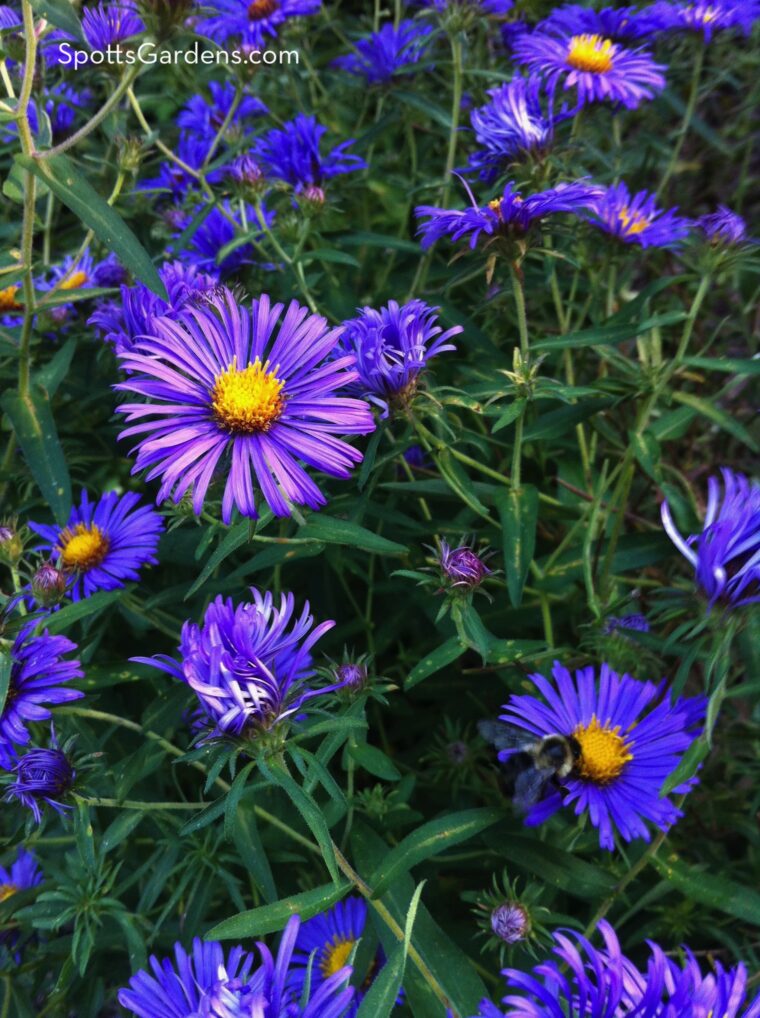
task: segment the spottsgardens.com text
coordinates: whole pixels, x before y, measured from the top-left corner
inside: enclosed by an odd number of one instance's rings
[[[228,50],[202,48],[197,42],[186,49],[165,49],[148,40],[135,47],[125,47],[118,43],[101,50],[79,50],[65,40],[59,44],[60,64],[77,69],[86,65],[134,65],[138,63],[148,65],[169,65],[186,64],[192,66],[199,65],[275,65],[299,65],[299,52],[295,50],[245,49]]]

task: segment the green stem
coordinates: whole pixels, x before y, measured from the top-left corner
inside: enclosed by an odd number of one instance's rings
[[[126,800],[110,798],[75,796],[78,800],[88,805],[112,808],[149,811],[154,810],[189,810],[204,809],[209,806],[209,802],[161,802]]]
[[[656,193],[658,198],[664,192],[674,172],[684,144],[697,104],[701,75],[704,59],[704,47],[700,42],[695,58],[689,94],[683,120],[678,133],[668,166]]]
[[[520,351],[523,371],[528,367],[529,359],[529,340],[525,299],[523,283],[520,267],[514,264],[510,264],[510,270],[520,343]],[[521,467],[522,445],[524,425],[524,407],[516,421],[514,439],[511,476],[511,489],[515,491],[519,490],[521,485]]]
[[[35,310],[35,300],[33,276],[33,253],[36,197],[36,177],[28,170],[25,175],[22,229],[21,260],[24,266],[23,286],[24,298],[24,313],[19,344],[18,392],[22,399],[28,395],[30,380],[32,327]],[[28,115],[36,65],[37,39],[35,31],[33,10],[28,0],[22,0],[25,46],[24,74],[17,109],[18,130],[23,153],[31,157],[34,153],[34,145]]]

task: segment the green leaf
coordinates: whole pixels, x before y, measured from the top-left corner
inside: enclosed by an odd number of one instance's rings
[[[222,815],[225,811],[227,794],[225,793],[215,800],[184,824],[180,831],[180,837],[184,837],[206,827]]]
[[[519,866],[528,873],[535,875],[540,882],[563,890],[577,898],[595,901],[612,893],[616,885],[616,879],[595,863],[586,862],[574,854],[540,841],[536,838],[516,832],[514,822],[510,821],[488,831],[484,836],[486,843],[508,861]]]
[[[467,505],[479,515],[488,518],[488,511],[485,505],[481,502],[476,493],[473,482],[462,467],[460,463],[455,460],[448,449],[444,449],[433,456],[443,478],[454,493]]]
[[[299,260],[305,264],[311,261],[318,261],[342,264],[357,268],[361,268],[361,263],[355,258],[342,251],[324,248],[310,250],[302,253]]]
[[[250,528],[248,522],[242,522],[229,529],[218,546],[211,555],[185,596],[184,600],[188,599],[199,589],[203,586],[218,566],[249,539]]]
[[[661,476],[660,463],[660,447],[658,441],[650,431],[640,432],[633,430],[629,432],[629,439],[637,460],[649,477],[656,482],[659,482]]]
[[[383,751],[366,743],[348,743],[348,754],[365,770],[371,774],[384,780],[391,781],[400,780],[401,774],[393,763]]]
[[[63,154],[44,159],[17,154],[14,159],[24,168],[28,170],[49,186],[50,190],[78,217],[83,224],[91,229],[108,250],[115,253],[126,268],[152,291],[164,300],[169,300],[166,290],[151,259],[132,231],[123,220],[91,186],[72,162]]]
[[[204,940],[237,940],[262,936],[281,931],[291,916],[298,915],[304,921],[326,910],[347,895],[353,886],[350,882],[345,881],[338,885],[327,884],[308,891],[299,893],[273,903],[245,911],[222,921],[206,933]]]
[[[449,112],[441,107],[436,105],[421,95],[415,92],[409,92],[398,89],[394,89],[394,98],[403,102],[417,110],[422,112],[439,124],[448,132],[451,128],[451,118]]]
[[[341,247],[350,246],[364,246],[403,251],[419,256],[420,251],[419,244],[409,240],[388,235],[364,231],[360,231],[349,234],[341,235],[329,235],[336,245]]]
[[[241,804],[237,810],[233,824],[232,837],[241,861],[255,882],[266,902],[270,904],[277,900],[277,891],[270,864],[259,834],[255,811]]]
[[[114,849],[126,839],[145,817],[145,811],[124,811],[108,827],[101,838],[99,848],[103,856]]]
[[[726,358],[722,357],[716,358],[695,356],[683,358],[682,363],[688,366],[707,370],[740,375],[760,375],[760,358],[746,359]]]
[[[696,739],[684,755],[678,766],[664,783],[660,795],[664,796],[670,793],[676,787],[692,778],[697,772],[701,763],[710,752],[709,742],[705,739]]]
[[[491,430],[494,434],[505,427],[513,423],[524,411],[526,404],[526,400],[521,398],[513,401],[510,405],[497,419],[494,423]]]
[[[424,886],[424,882],[417,887],[411,900],[404,926],[404,940],[394,948],[380,972],[372,982],[369,990],[362,1001],[356,1018],[388,1018],[395,1007],[403,979],[407,957],[422,890]]]
[[[539,341],[531,344],[532,348],[537,351],[549,351],[570,348],[579,348],[592,346],[617,344],[643,334],[653,328],[671,325],[682,321],[688,316],[682,311],[671,311],[650,317],[642,321],[621,325],[601,325],[565,335],[557,339]]]
[[[518,608],[522,600],[523,590],[534,554],[538,513],[538,490],[530,485],[525,485],[518,489],[500,490],[494,495],[502,526],[503,552],[509,597],[513,606]]]
[[[57,28],[61,29],[79,41],[84,43],[85,39],[79,19],[72,5],[66,0],[30,0],[31,6],[35,12]]]
[[[77,345],[77,337],[71,337],[56,353],[46,365],[35,373],[34,378],[35,383],[44,389],[50,398],[54,396],[61,383],[67,374]]]
[[[675,400],[695,410],[703,416],[711,420],[723,430],[730,434],[748,447],[754,452],[760,451],[760,447],[744,426],[734,417],[711,403],[691,393],[683,392],[675,392],[673,396]]]
[[[32,386],[26,397],[14,392],[6,392],[0,400],[0,405],[9,418],[30,470],[57,523],[62,526],[67,523],[71,507],[71,485],[68,470],[56,429],[47,392],[39,386]]]
[[[726,877],[691,867],[674,856],[663,859],[654,855],[651,861],[660,874],[664,877],[679,891],[688,898],[715,910],[720,911],[760,928],[760,894],[754,889],[735,882]]]
[[[404,687],[407,691],[431,675],[457,660],[464,652],[466,648],[458,637],[452,637],[430,654],[425,656],[410,672],[404,684]]]
[[[359,548],[366,551],[381,554],[404,554],[407,550],[406,546],[383,537],[352,521],[337,519],[321,513],[318,515],[310,517],[306,525],[299,529],[298,536],[330,544],[335,544]]]
[[[310,794],[306,793],[288,772],[277,766],[270,768],[260,762],[260,768],[263,774],[283,789],[313,834],[320,848],[324,862],[333,880],[337,885],[340,880],[334,848],[325,816]]]
[[[424,860],[471,838],[504,818],[501,810],[490,808],[480,808],[449,814],[424,824],[405,838],[388,853],[382,864],[368,882],[373,889],[373,898],[378,898],[396,878]]]
[[[51,634],[57,634],[65,632],[73,623],[104,610],[119,599],[122,593],[121,589],[111,591],[99,591],[88,597],[67,605],[49,617],[46,627]]]
[[[2,717],[9,687],[12,667],[12,660],[10,654],[3,650],[0,650],[0,717]]]

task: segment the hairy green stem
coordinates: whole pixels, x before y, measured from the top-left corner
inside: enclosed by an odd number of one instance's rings
[[[76,145],[91,133],[110,113],[118,104],[124,95],[129,91],[139,72],[140,64],[135,64],[123,77],[112,94],[99,110],[77,131],[52,148],[39,152],[34,153],[39,159],[47,159],[59,155]]]

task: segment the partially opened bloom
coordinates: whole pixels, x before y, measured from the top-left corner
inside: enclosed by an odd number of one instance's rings
[[[33,626],[26,626],[17,636],[9,652],[11,664],[7,693],[0,714],[0,766],[9,769],[15,764],[16,754],[13,746],[24,746],[30,743],[31,737],[27,727],[28,723],[48,720],[52,716],[49,708],[82,698],[84,694],[79,690],[66,688],[66,684],[84,675],[77,659],[65,659],[64,655],[76,649],[76,644],[62,636],[52,636],[46,632],[36,636],[32,634]]]
[[[341,143],[325,154],[321,152],[323,136],[327,133],[327,128],[317,122],[314,116],[300,113],[292,120],[285,123],[282,128],[273,128],[258,139],[252,153],[269,175],[287,182],[296,189],[300,190],[310,185],[322,185],[324,181],[335,176],[366,168],[365,160],[347,150],[354,143],[352,139]]]
[[[694,568],[696,581],[708,598],[710,607],[719,602],[734,607],[760,601],[760,484],[724,467],[721,471],[723,483],[715,475],[708,480],[708,499],[702,531],[684,538],[676,527],[667,501],[662,501],[661,512],[663,525],[670,539]]]
[[[221,517],[229,524],[235,505],[244,516],[257,517],[254,481],[274,514],[288,516],[293,503],[316,509],[325,504],[326,498],[301,464],[345,479],[362,454],[336,436],[371,433],[375,424],[368,404],[337,393],[358,378],[350,355],[328,360],[337,345],[341,329],[330,329],[325,319],[292,301],[282,319],[283,304],[271,305],[267,294],[252,302],[250,310],[240,305],[228,289],[198,305],[188,304],[175,319],[156,318],[151,335],[138,340],[119,357],[130,376],[115,388],[150,401],[126,403],[117,408],[130,424],[121,437],[138,437],[135,471],[148,470],[148,478],[161,477],[158,502],[171,496],[176,503],[191,490],[193,509],[199,515],[217,468],[226,474]]]
[[[719,205],[717,211],[701,216],[694,223],[712,244],[719,246],[734,246],[742,244],[747,238],[747,229],[745,220],[738,214],[723,205]]]
[[[438,561],[442,579],[446,587],[465,592],[476,589],[492,571],[485,563],[485,556],[480,555],[466,543],[453,548],[443,538],[440,542]]]
[[[446,235],[454,242],[469,236],[469,246],[474,249],[482,234],[493,236],[522,237],[532,225],[550,215],[569,212],[578,214],[581,210],[591,207],[601,190],[582,181],[560,184],[555,187],[523,198],[511,181],[506,184],[502,196],[492,200],[482,207],[477,205],[472,193],[467,189],[473,205],[465,210],[448,210],[433,206],[419,206],[414,210],[417,219],[428,218],[427,222],[420,224],[417,231],[422,237],[421,245],[425,249]]]
[[[392,23],[385,24],[380,30],[357,42],[355,46],[356,52],[333,60],[334,65],[355,76],[363,77],[367,83],[376,84],[388,82],[400,70],[409,68],[420,60],[429,44],[432,28],[415,21],[407,19],[401,21],[397,27]]]
[[[357,317],[344,322],[344,331],[340,341],[340,349],[347,355],[354,357],[359,379],[356,387],[359,392],[382,409],[385,417],[391,405],[399,407],[407,406],[418,389],[420,377],[433,357],[443,352],[455,350],[450,338],[464,331],[460,325],[444,330],[438,323],[437,310],[418,299],[401,305],[394,300],[379,309],[368,307],[362,309]]]
[[[174,945],[175,960],[150,957],[151,972],[140,970],[131,979],[128,987],[119,991],[118,998],[121,1005],[139,1018],[343,1018],[355,992],[345,984],[351,973],[350,966],[341,966],[332,977],[316,987],[313,982],[306,1002],[292,988],[291,962],[300,924],[299,916],[292,916],[282,934],[276,959],[264,944],[258,943],[260,963],[239,945],[226,953],[219,942],[203,942],[197,937],[193,942],[191,955],[178,943]]]
[[[101,590],[113,590],[124,586],[126,582],[139,579],[139,571],[144,565],[157,563],[156,551],[163,525],[162,517],[150,506],[141,505],[138,494],[129,492],[120,496],[115,492],[106,493],[94,504],[83,490],[80,505],[72,508],[67,525],[63,527],[30,523],[30,528],[44,539],[43,549],[57,559],[64,574],[72,577],[71,596],[75,601]]]
[[[222,143],[228,141],[236,135],[250,132],[251,128],[250,119],[268,113],[266,105],[256,97],[244,94],[234,106],[237,92],[232,82],[226,81],[222,82],[210,81],[208,85],[210,96],[210,100],[204,95],[198,94],[191,97],[177,116],[177,127],[201,139],[210,145],[226,122]]]
[[[59,748],[53,731],[50,748],[33,748],[19,757],[14,769],[14,781],[6,788],[6,800],[17,799],[25,808],[30,809],[38,825],[42,819],[42,805],[46,804],[59,813],[64,813],[70,806],[61,801],[70,790],[76,777],[76,773],[65,752]]]
[[[587,218],[591,223],[624,243],[638,245],[645,248],[652,247],[675,248],[688,236],[691,226],[690,220],[677,215],[677,208],[665,210],[656,207],[656,196],[646,191],[640,191],[632,196],[624,182],[607,187],[591,205]]]
[[[705,705],[703,698],[670,700],[664,685],[638,681],[627,675],[620,676],[603,663],[597,679],[593,666],[577,671],[574,676],[558,662],[554,662],[553,682],[538,674],[530,675],[543,699],[530,695],[512,695],[500,719],[540,738],[553,734],[575,737],[580,747],[580,759],[570,776],[531,809],[526,818],[527,825],[539,825],[563,806],[575,805],[576,816],[587,812],[592,825],[598,829],[601,847],[612,850],[616,831],[626,842],[636,838],[650,839],[649,822],[664,830],[683,815],[660,789],[695,738]],[[689,784],[672,790],[677,793],[689,790]],[[499,757],[506,759],[513,751],[504,749]]]
[[[643,101],[652,99],[665,88],[664,67],[656,63],[650,53],[644,48],[631,49],[599,34],[585,32],[581,27],[577,30],[523,33],[513,43],[514,58],[545,79],[549,91],[553,93],[560,85],[564,91],[576,89],[578,107],[594,102],[608,102],[634,109]]]
[[[754,21],[760,17],[760,3],[756,0],[702,0],[679,2],[660,1],[652,4],[642,12],[660,30],[678,32],[690,31],[702,34],[706,43],[710,43],[713,35],[716,31],[737,30],[746,35],[750,34]]]
[[[294,617],[295,603],[293,594],[282,594],[278,608],[273,595],[251,588],[252,601],[234,605],[231,599],[218,596],[207,609],[201,626],[188,621],[183,625],[178,660],[164,655],[134,659],[152,665],[186,683],[197,695],[199,702],[193,725],[214,737],[253,737],[259,731],[267,731],[298,712],[309,701],[339,688],[340,682],[326,687],[313,684],[315,676],[311,652],[317,641],[336,624],[330,620],[316,624],[307,601],[300,615]]]
[[[250,47],[259,48],[266,44],[267,36],[276,37],[291,18],[316,14],[321,10],[321,0],[212,0],[203,6],[203,16],[195,25],[196,30],[222,44],[232,39]]]

